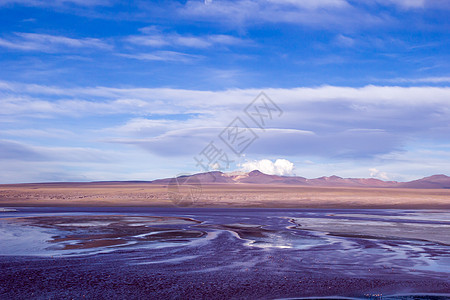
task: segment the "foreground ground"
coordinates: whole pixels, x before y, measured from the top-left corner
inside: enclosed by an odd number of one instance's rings
[[[140,208],[30,208],[0,213],[0,299],[84,299],[182,299],[270,299],[296,297],[355,297],[359,299],[448,299],[450,295],[450,233],[449,210],[444,210],[282,209]]]
[[[158,185],[146,183],[133,183],[121,182],[119,183],[71,183],[0,185],[0,206],[146,206],[174,206],[217,207],[258,207],[313,208],[450,208],[450,189],[401,189],[379,188],[342,188],[281,186],[256,184],[214,184],[200,185],[196,184],[186,185]]]

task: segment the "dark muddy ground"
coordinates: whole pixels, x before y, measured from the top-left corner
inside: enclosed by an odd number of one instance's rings
[[[307,210],[145,209],[115,209],[108,211],[101,209],[37,209],[28,209],[5,213],[0,216],[0,299],[41,299],[82,298],[109,299],[113,298],[192,299],[262,299],[335,296],[374,299],[406,299],[398,294],[421,295],[410,299],[448,299],[450,295],[450,247],[447,243],[450,225],[448,211],[360,210]]]

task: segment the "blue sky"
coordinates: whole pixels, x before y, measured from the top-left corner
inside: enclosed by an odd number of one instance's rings
[[[410,180],[434,174],[450,174],[450,18],[450,4],[443,0],[394,0],[354,1],[347,0],[175,1],[57,0],[2,0],[0,7],[0,183],[109,180],[145,180],[203,171],[194,160],[211,141],[234,161],[222,171],[261,169],[273,173],[316,177],[333,174],[345,177],[373,177],[391,180]],[[218,136],[237,117],[241,118],[258,137],[237,157]],[[245,113],[243,109],[263,91],[284,113],[271,119],[262,130]]]

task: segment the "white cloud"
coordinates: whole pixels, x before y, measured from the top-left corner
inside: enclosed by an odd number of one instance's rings
[[[401,8],[408,8],[406,9],[413,8],[422,8],[425,6],[427,2],[426,0],[376,0],[376,2],[386,5],[393,5],[397,6]],[[432,1],[428,1],[429,2],[435,1],[433,0]]]
[[[294,164],[288,160],[284,159],[278,159],[274,162],[270,160],[266,159],[261,159],[263,160],[248,161],[240,165],[242,171],[249,172],[254,170],[258,170],[265,174],[274,175],[286,176],[294,174]]]
[[[0,6],[10,5],[14,4],[18,4],[28,6],[35,6],[50,7],[61,6],[70,4],[74,4],[80,6],[88,6],[86,7],[95,6],[100,6],[111,5],[112,1],[110,0],[51,0],[53,1],[45,0],[0,0]]]
[[[251,155],[287,157],[295,155],[309,155],[339,159],[366,159],[404,149],[411,140],[429,139],[448,140],[450,112],[450,87],[422,87],[368,86],[359,88],[349,87],[322,86],[313,88],[263,89],[284,111],[283,117],[273,120],[265,131],[255,128],[259,137],[246,151]],[[18,122],[36,120],[40,118],[59,118],[63,117],[86,118],[107,115],[128,115],[128,119],[107,128],[92,128],[103,140],[124,144],[136,145],[158,155],[166,156],[195,155],[213,139],[237,116],[242,116],[242,109],[259,94],[260,89],[237,89],[217,91],[206,91],[163,88],[117,88],[101,87],[69,88],[4,82],[0,82],[0,100],[2,120],[14,117]],[[251,120],[246,120],[250,126],[255,127]]]
[[[383,9],[373,9],[379,5],[404,9],[423,9],[432,8],[449,9],[450,6],[446,0],[364,0],[358,1],[336,0],[251,0],[233,1],[229,0],[213,1],[207,5],[199,1],[191,1],[179,8],[179,14],[190,19],[199,20],[205,20],[216,23],[223,23],[228,26],[245,27],[251,25],[265,23],[288,23],[323,28],[345,30],[353,32],[362,28],[373,27],[386,27],[396,24],[395,13],[389,12]]]
[[[450,76],[442,76],[438,77],[433,77],[413,78],[396,78],[387,80],[388,82],[407,83],[431,83],[435,84],[446,83],[450,83]]]
[[[82,113],[114,113],[118,112],[129,113],[134,113],[138,111],[150,113],[164,112],[168,113],[193,112],[209,112],[220,113],[217,108],[222,108],[229,111],[241,110],[244,104],[249,103],[263,90],[280,106],[298,109],[299,105],[327,103],[328,106],[348,104],[352,110],[375,109],[383,107],[391,109],[401,108],[402,112],[406,107],[421,106],[449,108],[450,87],[419,86],[415,87],[385,86],[344,87],[336,86],[304,87],[284,89],[280,88],[242,89],[234,89],[214,91],[165,88],[126,88],[96,87],[70,88],[0,81],[0,101],[2,105],[1,114],[8,114],[8,109],[4,108],[3,104],[25,104],[18,101],[28,101],[27,105],[21,105],[21,111],[36,112],[33,103],[40,103],[48,108],[50,112],[64,111],[69,110]],[[100,105],[103,110],[93,111],[92,105]],[[59,101],[46,100],[49,96],[56,97]],[[95,101],[88,101],[79,99],[95,99]],[[334,111],[332,115],[339,117]]]
[[[386,172],[382,172],[375,168],[371,168],[370,170],[369,168],[370,173],[370,177],[373,177],[384,180],[388,180],[390,179]]]
[[[66,130],[47,128],[43,129],[18,129],[0,130],[0,135],[18,136],[25,137],[32,137],[49,138],[72,139],[77,136],[73,132]]]
[[[183,17],[190,19],[201,20],[205,20],[217,23],[224,23],[228,26],[244,27],[252,24],[271,23],[290,23],[322,28],[347,28],[352,30],[356,27],[383,26],[390,23],[390,17],[385,14],[375,15],[357,7],[344,0],[267,0],[258,1],[254,0],[234,1],[228,1],[214,1],[208,5],[198,1],[189,1],[179,9],[178,13]]]
[[[37,163],[52,162],[63,168],[70,162],[75,170],[77,162],[88,164],[98,173],[102,167],[92,167],[103,158],[108,157],[108,161],[115,161],[116,153],[109,155],[103,151],[95,151],[97,147],[124,153],[123,163],[139,153],[141,161],[148,161],[148,169],[165,168],[169,165],[175,170],[166,170],[164,174],[172,175],[182,171],[198,171],[193,158],[237,116],[246,117],[241,110],[259,94],[260,89],[235,89],[214,91],[188,90],[168,88],[132,88],[88,87],[70,88],[0,81],[0,111],[2,126],[1,134],[8,137],[0,149],[3,156],[2,167],[9,162]],[[377,166],[377,170],[371,170],[374,176],[382,179],[386,176],[395,180],[420,178],[421,174],[449,173],[448,147],[441,152],[426,152],[427,146],[423,141],[429,141],[435,146],[448,145],[450,110],[450,88],[422,86],[410,87],[386,86],[345,87],[331,86],[283,89],[264,89],[265,93],[284,111],[283,116],[272,123],[263,131],[247,120],[259,137],[245,152],[255,158],[282,157],[297,161],[313,160],[315,165],[302,165],[302,176],[310,177],[334,174],[349,177],[365,177],[373,166]],[[72,138],[64,130],[72,131],[89,145],[89,149],[49,146],[45,148],[16,143],[30,136],[39,136],[47,139]],[[263,172],[289,174],[289,166],[271,161],[259,164]],[[57,119],[54,124],[81,124],[75,129],[63,126],[52,131],[44,117]],[[106,115],[121,115],[106,129],[104,123],[95,120]],[[142,162],[136,162],[127,172],[134,175],[132,168],[137,168],[144,173]],[[163,176],[155,171],[154,179]],[[62,140],[54,141],[57,146]]]
[[[218,34],[216,35],[205,35],[201,36],[187,35],[183,35],[173,32],[166,33],[159,30],[153,26],[149,27],[141,28],[142,35],[136,35],[128,36],[125,40],[130,43],[143,46],[158,47],[168,46],[175,47],[200,48],[207,48],[217,46],[245,45],[250,43],[249,41],[229,35]]]
[[[184,62],[190,62],[196,59],[202,58],[198,55],[193,55],[180,52],[172,51],[154,51],[156,52],[145,53],[127,54],[123,53],[117,55],[124,57],[136,59],[140,60],[159,61],[163,61]]]
[[[334,39],[334,43],[339,46],[344,47],[351,47],[355,45],[355,41],[353,38],[340,34]]]
[[[289,5],[300,8],[312,9],[325,8],[336,8],[349,7],[349,3],[347,1],[343,0],[268,0],[269,3],[271,3],[279,5]]]
[[[15,33],[14,36],[6,38],[7,37],[0,38],[0,47],[10,48],[10,49],[26,51],[53,52],[62,51],[71,49],[92,48],[107,50],[105,49],[111,49],[111,46],[102,40],[94,38],[79,38],[79,39],[62,36],[58,36],[46,34],[32,33]]]

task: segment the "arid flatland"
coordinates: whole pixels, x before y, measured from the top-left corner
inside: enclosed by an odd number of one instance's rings
[[[181,186],[174,191],[173,187],[142,182],[123,182],[99,183],[54,183],[30,184],[0,185],[0,206],[8,207],[15,206],[171,206],[175,205],[201,207],[268,207],[291,208],[450,208],[450,189],[415,189],[324,187],[304,187],[284,185],[240,184],[207,184],[195,187],[194,195],[190,186]]]

